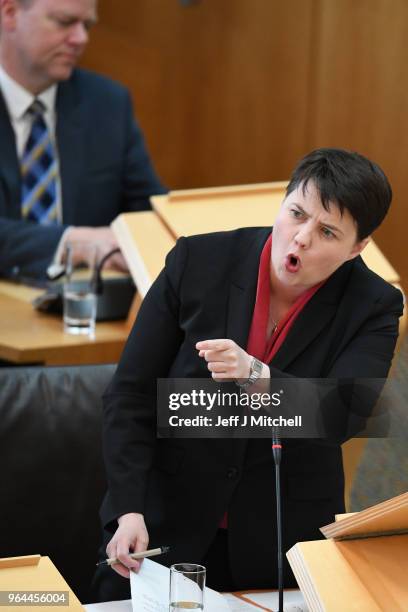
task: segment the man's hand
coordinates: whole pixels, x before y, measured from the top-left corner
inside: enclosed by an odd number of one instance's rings
[[[64,236],[64,245],[68,242],[82,243],[85,245],[91,243],[96,243],[98,247],[98,259],[100,260],[108,253],[114,249],[118,248],[118,244],[110,227],[71,227],[66,232]],[[123,272],[128,272],[128,267],[122,253],[117,253],[108,258],[103,269],[110,269]],[[84,255],[82,260],[80,250],[75,250],[76,256],[74,263],[75,265],[86,259]]]
[[[250,366],[253,358],[241,348],[233,341],[229,339],[216,339],[214,340],[206,340],[196,343],[196,348],[199,352],[199,356],[204,358],[207,362],[208,369],[212,374],[213,379],[219,381],[228,381],[249,378],[250,372]]]
[[[106,550],[108,558],[116,558],[121,562],[111,566],[118,574],[129,579],[131,569],[137,573],[141,566],[142,560],[134,560],[129,555],[130,552],[143,552],[147,550],[149,540],[149,536],[145,524],[143,515],[138,513],[130,513],[121,516],[118,520],[119,525],[113,537],[108,544]]]

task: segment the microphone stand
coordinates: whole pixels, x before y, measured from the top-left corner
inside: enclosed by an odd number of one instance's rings
[[[113,255],[120,252],[120,248],[116,247],[103,256],[100,262],[96,265],[93,277],[91,282],[94,292],[99,295],[103,293],[102,269],[106,261]],[[67,269],[65,265],[61,264],[55,264],[53,267],[54,269],[50,271],[47,270],[47,276],[49,280],[54,281],[58,280],[67,274]],[[25,284],[29,284],[25,280],[24,281]]]
[[[278,612],[283,612],[283,556],[282,533],[282,518],[280,476],[280,469],[282,449],[279,435],[275,430],[272,435],[272,449],[275,466],[276,494],[277,527],[277,541],[278,563],[278,577],[279,603]]]
[[[95,268],[94,275],[92,279],[92,284],[95,294],[101,295],[103,292],[102,269],[106,261],[113,255],[120,252],[120,248],[117,247],[105,254]]]

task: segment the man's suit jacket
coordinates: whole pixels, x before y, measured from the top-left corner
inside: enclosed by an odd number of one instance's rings
[[[70,79],[59,84],[56,103],[57,119],[56,135],[60,165],[63,211],[63,226],[45,227],[21,220],[21,180],[14,133],[3,97],[0,97],[0,276],[42,276],[54,253],[64,229],[69,225],[100,226],[108,225],[120,212],[149,209],[149,196],[164,191],[156,175],[145,147],[142,133],[133,116],[131,100],[128,91],[122,86],[94,73],[76,69]]]
[[[173,551],[161,561],[166,564],[182,560],[200,561],[207,550],[224,513],[228,509],[229,538],[232,572],[240,588],[276,586],[276,529],[274,469],[270,441],[265,439],[251,440],[156,439],[156,379],[160,377],[209,377],[206,364],[195,348],[196,341],[214,338],[229,338],[245,349],[254,307],[260,254],[270,231],[266,228],[248,228],[181,239],[167,257],[166,266],[145,298],[114,378],[105,396],[104,444],[109,490],[101,511],[106,530],[115,531],[117,517],[128,512],[144,513],[152,545],[170,544]],[[398,332],[398,319],[402,310],[402,294],[371,271],[357,258],[339,268],[304,307],[270,366],[271,378],[294,377],[323,378],[382,378],[387,376]],[[282,463],[282,481],[285,551],[296,542],[320,538],[319,527],[334,520],[335,513],[344,511],[344,480],[340,445],[303,440],[287,440],[284,445]]]

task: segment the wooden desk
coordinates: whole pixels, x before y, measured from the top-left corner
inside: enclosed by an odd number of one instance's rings
[[[143,298],[163,266],[167,252],[171,249],[178,237],[253,226],[272,226],[285,193],[286,181],[253,185],[177,191],[161,196],[155,196],[151,198],[155,212],[125,213],[121,215],[113,222],[112,227],[123,252],[140,293]],[[390,283],[398,284],[399,280],[398,274],[372,240],[362,254],[368,266]]]
[[[112,228],[125,257],[130,271],[141,296],[145,296],[153,281],[157,276],[164,265],[166,255],[176,243],[173,235],[162,221],[160,216],[151,211],[144,211],[135,213],[124,213],[118,216],[112,223]]]
[[[110,363],[118,361],[129,332],[128,326],[125,321],[97,323],[95,339],[91,339],[83,336],[73,336],[63,333],[63,326],[62,317],[36,312],[30,302],[43,291],[9,283],[4,281],[0,281],[0,359],[19,364],[37,363],[51,365]]]
[[[191,235],[224,230],[230,230],[243,227],[272,225],[285,194],[287,182],[275,182],[262,184],[228,187],[175,191],[163,196],[153,196],[152,201],[154,209],[175,238]],[[398,283],[400,279],[399,275],[372,240],[361,255],[369,267],[390,283]]]
[[[277,609],[278,601],[278,596],[276,591],[247,591],[243,592],[230,594],[222,593],[231,607],[231,612],[246,609],[250,610],[254,612],[261,610],[268,610]],[[132,606],[131,599],[126,600],[84,605],[86,612],[132,612]],[[290,604],[297,605],[299,610],[306,609],[306,605],[303,597],[300,591],[296,589],[284,590],[284,601],[286,605]],[[261,595],[261,603],[256,603],[251,599],[251,595]],[[252,605],[245,606],[244,602]]]
[[[140,304],[140,297],[137,295],[127,321],[96,323],[95,340],[82,336],[71,336],[63,332],[62,317],[36,312],[30,302],[43,291],[3,281],[0,281],[0,360],[5,360],[17,364],[27,364],[38,363],[46,365],[57,365],[113,363],[118,361]],[[174,239],[154,212],[130,214],[132,218],[130,227],[136,234],[141,247],[141,254],[133,253],[128,263],[132,273],[135,267],[141,274],[138,283],[139,291],[144,296],[151,283],[150,278],[154,279],[163,265],[165,256],[174,243]],[[125,241],[132,241],[125,233]]]

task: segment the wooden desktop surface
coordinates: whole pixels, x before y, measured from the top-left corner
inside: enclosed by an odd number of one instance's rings
[[[272,225],[285,194],[286,182],[276,182],[253,185],[175,191],[163,196],[153,196],[152,201],[153,207],[175,238],[191,235],[224,230],[230,230],[243,227]],[[390,283],[398,283],[400,279],[399,275],[372,240],[361,255],[368,266]]]
[[[96,327],[95,340],[82,336],[71,336],[63,332],[63,324],[61,316],[40,313],[33,308],[31,301],[44,291],[0,280],[0,359],[19,364],[39,363],[49,365],[112,363],[118,360],[129,332],[126,321],[97,323]]]
[[[153,281],[157,276],[164,265],[166,256],[175,243],[175,238],[163,222],[158,214],[152,211],[144,211],[135,213],[123,213],[114,220],[111,226],[126,260],[131,274],[141,296],[145,296]]]
[[[144,296],[151,283],[150,278],[155,278],[163,265],[165,256],[176,241],[154,212],[148,211],[131,215],[130,228],[136,232],[141,254],[133,253],[129,260],[129,270],[136,266],[142,273],[138,280],[139,294],[136,295],[132,308],[126,321],[105,322],[96,324],[95,340],[82,336],[71,336],[63,332],[62,317],[38,312],[33,308],[31,301],[44,291],[0,280],[0,359],[16,364],[29,364],[36,363],[48,365],[58,365],[112,363],[117,362],[119,358],[140,305],[140,294]],[[125,250],[128,239],[125,232],[125,247],[121,244],[122,250]],[[128,215],[121,215],[113,224],[120,222],[121,218]]]

